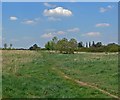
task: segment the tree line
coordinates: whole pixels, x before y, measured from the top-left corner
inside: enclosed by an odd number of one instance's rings
[[[57,37],[53,37],[52,39],[45,44],[45,48],[42,48],[40,47],[36,44],[35,44],[28,49],[29,50],[46,50],[51,51],[58,52],[66,54],[73,54],[75,52],[119,52],[120,50],[120,45],[114,43],[110,43],[106,45],[103,45],[102,42],[99,42],[95,43],[94,41],[90,42],[83,43],[82,41],[78,42],[77,41],[76,39],[72,38],[69,40],[66,38],[58,39]],[[13,45],[11,44],[9,44],[9,47],[5,42],[3,50],[4,49],[14,49],[16,48],[12,48]],[[18,50],[27,50],[23,48],[19,48],[21,49],[17,49]]]
[[[82,41],[78,42],[77,41],[76,39],[72,38],[69,40],[67,38],[59,39],[59,41],[57,37],[53,37],[52,40],[48,41],[45,45],[46,50],[52,50],[59,51],[61,53],[68,53],[72,54],[76,51],[77,52],[119,52],[120,50],[120,45],[114,43],[106,44],[108,45],[103,45],[102,42],[99,42],[95,43],[94,41],[90,42],[83,43]]]

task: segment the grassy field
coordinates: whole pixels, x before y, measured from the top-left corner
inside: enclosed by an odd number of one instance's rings
[[[3,64],[2,69],[3,73],[2,80],[3,84],[2,88],[3,90],[2,94],[3,98],[113,98],[118,95],[118,54],[93,53],[89,53],[69,54],[64,54],[50,53],[43,51],[27,51],[11,50],[7,51],[3,50],[2,52],[3,56],[3,61],[2,59]]]

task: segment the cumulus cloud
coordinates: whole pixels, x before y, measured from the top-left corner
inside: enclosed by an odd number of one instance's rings
[[[65,9],[62,7],[57,7],[53,9],[45,9],[43,13],[45,16],[71,16],[72,15],[72,11],[68,10],[69,9]]]
[[[14,16],[12,16],[11,15],[10,20],[14,21],[18,20],[18,18]]]
[[[109,27],[111,25],[108,23],[100,23],[96,24],[96,27]]]
[[[46,33],[41,36],[43,38],[52,38],[54,35],[51,33]]]
[[[78,28],[71,28],[73,29],[69,29],[66,31],[71,32],[79,32],[81,30]]]
[[[37,23],[33,20],[26,20],[21,23],[25,24],[29,24],[29,25]]]
[[[108,11],[112,9],[114,7],[110,5],[106,6],[108,7],[102,7],[100,8],[100,12],[103,13]]]
[[[56,7],[56,5],[50,4],[46,2],[45,1],[44,6],[49,7]]]
[[[94,37],[100,36],[101,33],[99,32],[89,32],[85,34],[83,34],[83,36],[87,36]]]
[[[51,21],[61,21],[61,19],[60,18],[52,17],[48,17],[48,20]]]

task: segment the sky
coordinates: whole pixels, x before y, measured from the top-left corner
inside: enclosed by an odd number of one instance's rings
[[[119,0],[0,0],[3,2],[64,2],[62,1],[67,2],[119,2]]]
[[[41,47],[44,47],[45,43],[50,40],[55,36],[56,36],[60,39],[66,37],[69,41],[69,39],[74,38],[79,42],[81,41],[85,42],[94,41],[96,42],[100,41],[104,44],[112,43],[113,42],[117,43],[118,41],[118,3],[116,2],[86,2],[35,2],[3,2],[2,5],[2,44],[6,43],[9,45],[11,42],[13,45],[13,47],[18,48],[28,48],[34,44],[36,44],[35,43]]]

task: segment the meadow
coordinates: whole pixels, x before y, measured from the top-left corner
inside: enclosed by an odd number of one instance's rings
[[[20,50],[3,50],[2,53],[2,98],[117,98],[118,92],[118,54],[116,53],[82,53],[68,54],[50,53],[46,51],[40,51]]]

